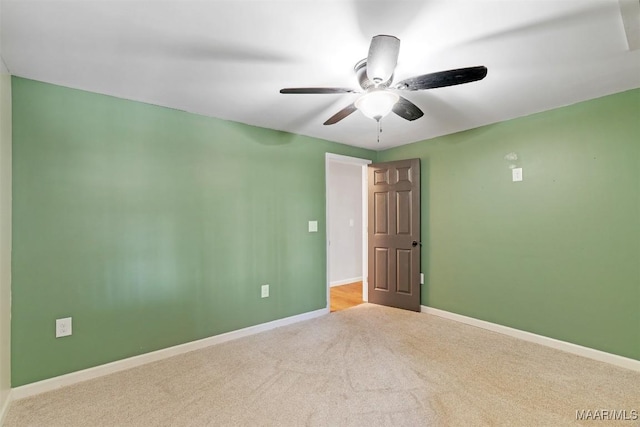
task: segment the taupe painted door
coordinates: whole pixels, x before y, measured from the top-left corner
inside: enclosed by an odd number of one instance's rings
[[[416,311],[420,311],[420,168],[419,159],[396,161],[368,165],[368,302]]]

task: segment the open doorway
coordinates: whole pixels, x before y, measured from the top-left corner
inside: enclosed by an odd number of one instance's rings
[[[329,311],[340,311],[368,300],[366,278],[367,266],[367,166],[372,161],[364,159],[326,153],[326,207],[327,229],[327,298]]]

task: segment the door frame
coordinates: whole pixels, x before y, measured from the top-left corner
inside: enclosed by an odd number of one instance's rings
[[[367,225],[368,221],[368,173],[367,166],[374,161],[366,159],[341,155],[328,152],[325,155],[325,198],[326,210],[325,214],[326,222],[326,238],[325,242],[326,250],[326,286],[327,310],[330,310],[330,250],[329,241],[331,225],[330,220],[329,181],[329,163],[340,163],[361,166],[362,192],[362,268],[362,282],[363,288],[362,293],[364,302],[368,302],[368,284],[367,280],[368,270],[368,229]]]

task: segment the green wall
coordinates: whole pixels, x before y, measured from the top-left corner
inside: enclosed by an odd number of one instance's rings
[[[423,293],[423,304],[640,360],[640,119],[640,89],[522,118],[377,153],[316,139],[273,131],[13,77],[13,183],[12,386],[17,386],[158,349],[325,307],[326,285],[324,152],[330,152],[382,161],[418,157],[422,165]],[[73,336],[54,339],[55,318],[73,316]],[[524,168],[524,182],[511,183],[510,164]],[[271,298],[260,299],[260,284],[271,284]],[[319,233],[307,233],[307,220],[319,220]],[[519,155],[516,162],[504,159],[509,152]]]
[[[530,116],[380,152],[377,161],[420,157],[422,172],[422,268],[426,275],[422,304],[640,360],[640,89],[638,89]],[[523,168],[523,182],[511,182],[510,164]],[[518,161],[504,159],[510,153],[517,153]]]
[[[13,81],[13,219],[12,386],[16,386],[229,331],[326,307],[325,196],[325,152],[374,159],[374,152],[318,140],[51,85],[14,77]],[[55,318],[73,316],[73,336],[54,339]],[[307,233],[307,220],[319,220],[319,233]],[[271,297],[260,299],[260,284],[271,284]]]

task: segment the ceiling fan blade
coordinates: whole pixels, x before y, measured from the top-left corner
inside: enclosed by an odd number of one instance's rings
[[[316,88],[310,87],[308,88],[285,88],[280,90],[280,94],[333,94],[352,93],[356,93],[356,91],[352,89],[346,88]]]
[[[436,88],[449,86],[467,83],[483,79],[487,74],[487,68],[483,66],[478,66],[444,71],[422,75],[403,80],[396,84],[394,88],[402,90],[408,90],[412,91]]]
[[[324,125],[331,125],[336,123],[348,116],[357,110],[354,103],[353,103],[348,106],[344,108],[324,122]]]
[[[423,116],[424,114],[417,106],[410,101],[403,97],[399,97],[398,102],[394,106],[392,111],[399,116],[407,120],[412,121],[417,119]]]
[[[397,62],[400,44],[400,40],[394,36],[384,35],[378,35],[373,37],[370,46],[367,59],[367,77],[376,84],[388,81],[393,75]]]

